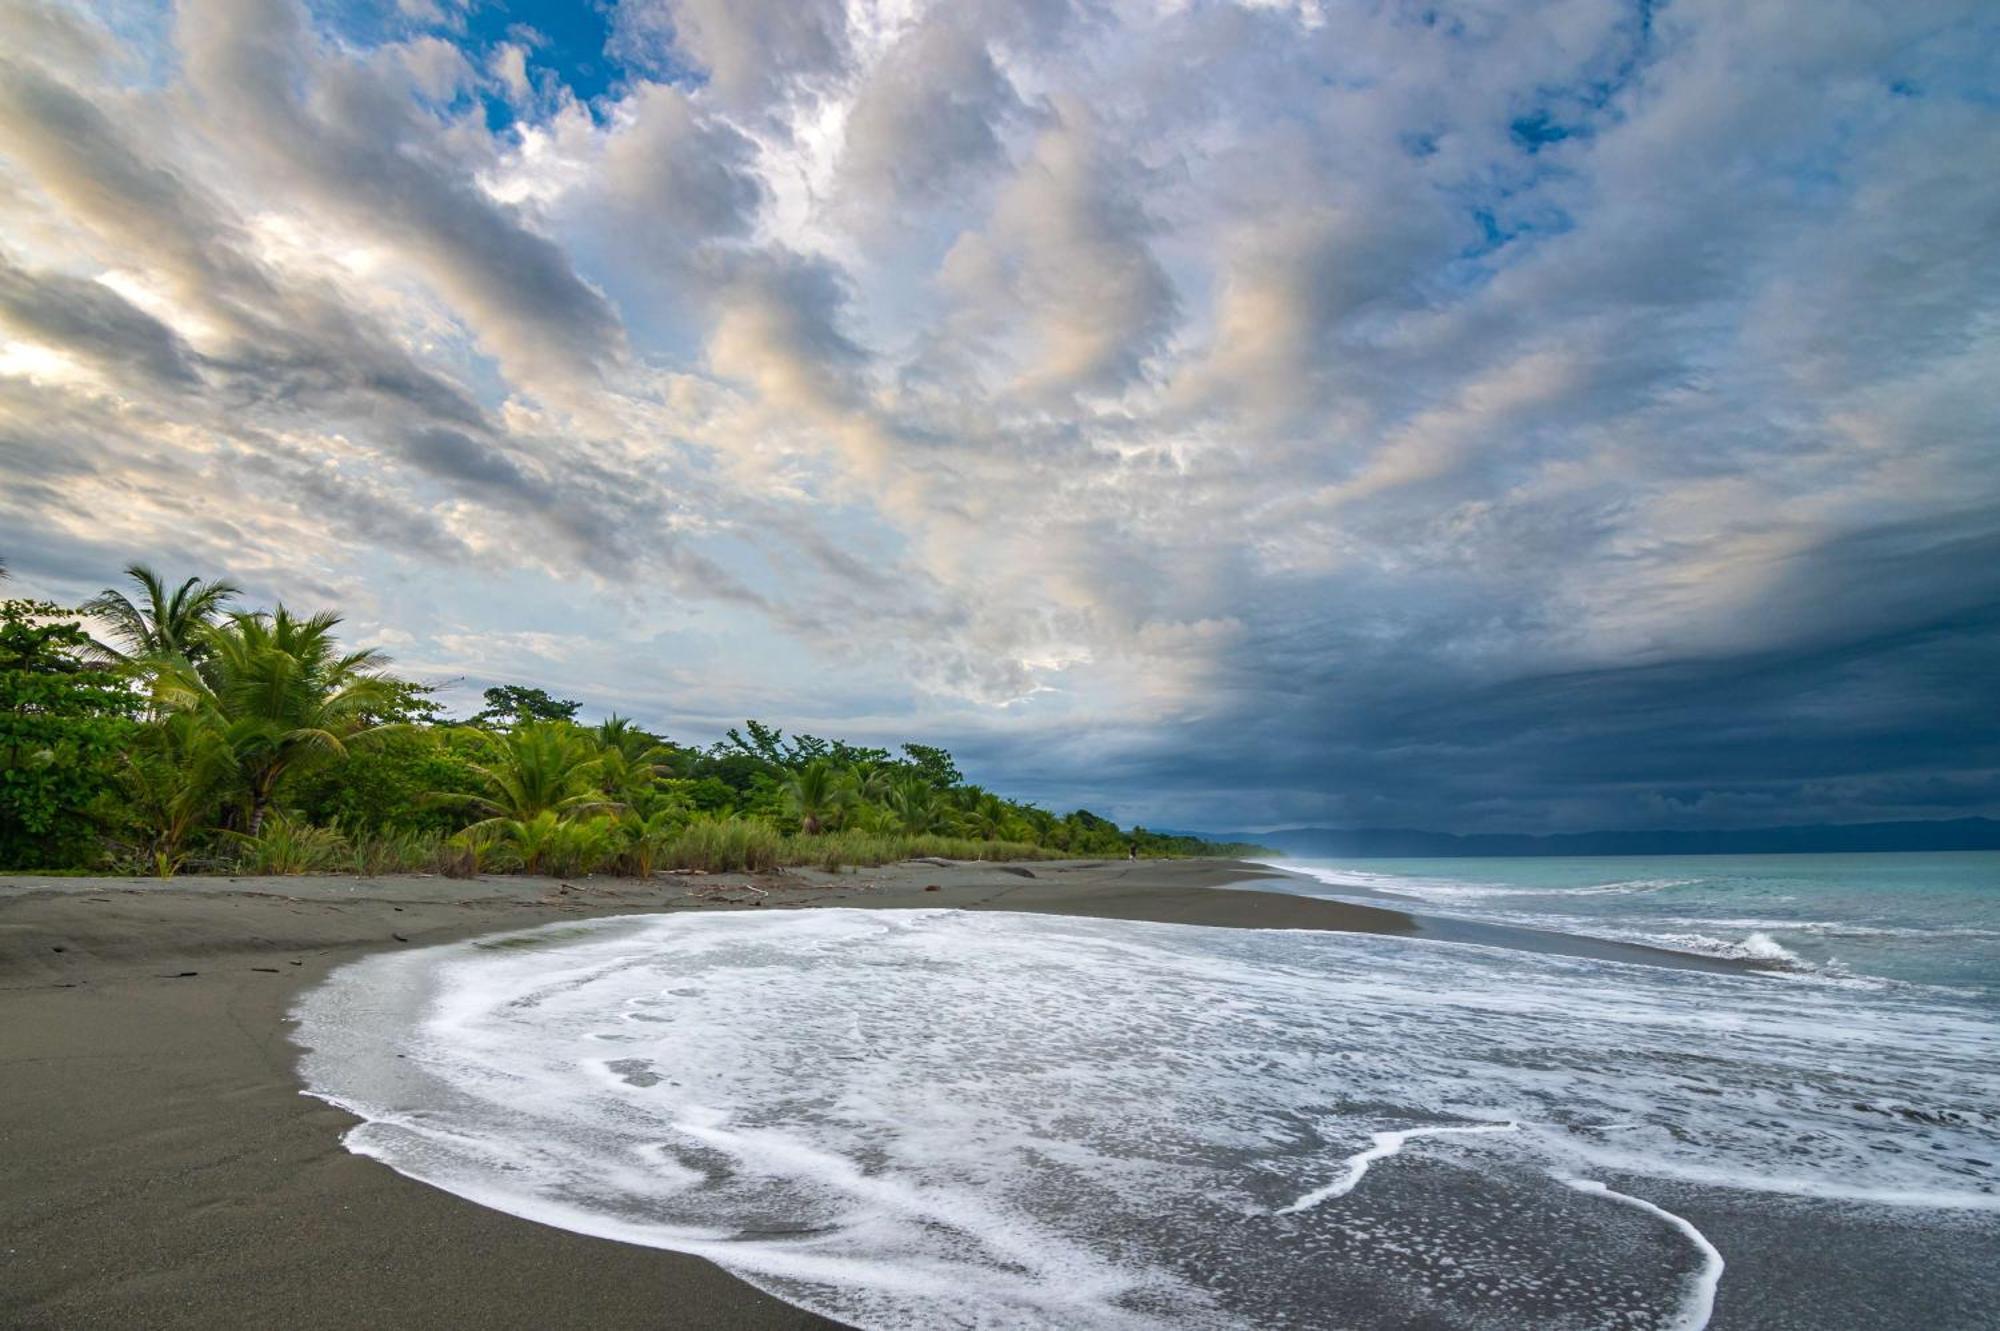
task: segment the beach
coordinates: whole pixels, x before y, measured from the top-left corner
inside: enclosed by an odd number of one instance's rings
[[[1216,886],[1274,876],[1258,867],[1201,860],[1004,866],[911,864],[843,873],[562,880],[520,878],[0,879],[0,1058],[7,1084],[0,1111],[0,1322],[10,1326],[420,1325],[781,1328],[831,1324],[761,1293],[698,1258],[577,1236],[473,1205],[346,1152],[338,1140],[353,1118],[301,1093],[285,1016],[299,994],[342,963],[378,950],[426,945],[565,919],[634,912],[789,908],[818,905],[1033,910],[1216,925],[1397,931],[1410,927],[1396,912]]]
[[[1373,989],[1420,991],[1484,969],[1511,976],[1522,951],[1542,952],[1575,991],[1540,980],[1491,992],[1591,1009],[1618,1000],[1628,962],[1667,962],[1691,984],[1787,985],[1748,964],[1485,926],[1295,893],[1298,882],[1262,865],[1194,860],[972,864],[915,862],[879,869],[617,879],[350,877],[0,880],[0,1234],[0,1325],[31,1327],[281,1325],[798,1327],[837,1325],[694,1256],[533,1222],[409,1178],[341,1144],[360,1119],[303,1093],[290,1013],[342,964],[486,935],[624,915],[782,923],[789,911],[825,907],[901,910],[913,921],[990,920],[997,966],[1019,919],[1044,919],[1059,934],[1028,945],[1025,984],[1067,945],[1233,948],[1244,965],[1289,939],[1350,937],[1366,946],[1310,965],[1358,964],[1364,985],[1336,1004],[1304,1011],[1369,1021]],[[1992,1308],[1990,1212],[1926,1215],[1920,1225],[1879,1208],[1599,1174],[1644,1194],[1728,1255],[1719,1292],[1681,1234],[1634,1211],[1536,1184],[1546,1226],[1600,1227],[1658,1273],[1649,1289],[1662,1327],[1707,1279],[1717,1327],[1980,1327]],[[1451,1143],[1437,1138],[1344,1204],[1347,1215],[1404,1224],[1394,1180],[1432,1198],[1500,1199],[1519,1177],[1453,1169]],[[1399,1302],[1403,1286],[1352,1279],[1373,1268],[1365,1249],[1349,1253],[1349,1278],[1306,1293],[1316,1326],[1460,1325]],[[1463,1235],[1525,1271],[1583,1256],[1575,1241],[1529,1253],[1498,1223]],[[1151,979],[1135,970],[1121,1003],[1131,1011],[1182,973],[1177,962]],[[769,990],[778,1021],[811,1019],[822,980],[807,975],[789,1010]],[[889,1023],[921,1034],[932,1016],[916,1002],[886,999]],[[755,989],[722,1018],[754,1032],[763,1018]],[[1426,1073],[1396,1057],[1378,1084],[1417,1086]],[[1078,1007],[1052,972],[1042,1013]],[[1576,1067],[1612,1069],[1618,1048],[1580,1051]],[[1296,1268],[1283,1241],[1249,1250]],[[1139,938],[1094,922],[1151,921]],[[1544,1324],[1589,1326],[1547,1304]],[[1227,942],[1243,928],[1312,932],[1276,934]]]

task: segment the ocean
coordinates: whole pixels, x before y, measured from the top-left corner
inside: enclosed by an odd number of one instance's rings
[[[1416,938],[1228,929],[992,912],[819,910],[611,918],[370,957],[336,971],[296,1012],[309,1091],[358,1115],[349,1148],[478,1203],[578,1232],[703,1255],[790,1302],[859,1327],[1922,1328],[1994,1327],[2000,1294],[2000,1035],[1990,966],[1996,856],[1885,857],[1852,860],[1452,861],[1316,866],[1292,888],[1474,919],[1754,957],[1777,972],[1728,974]]]
[[[1753,960],[1822,977],[1935,986],[1974,1000],[2000,1004],[2000,852],[1870,854],[1318,861],[1285,859],[1272,864],[1315,881],[1294,890],[1450,917],[1612,939],[1713,956]]]

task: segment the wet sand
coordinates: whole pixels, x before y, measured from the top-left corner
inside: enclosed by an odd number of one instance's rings
[[[351,1117],[301,1094],[285,1016],[297,994],[343,962],[377,949],[424,945],[574,917],[633,912],[838,906],[1023,910],[1210,925],[1413,933],[1416,921],[1397,912],[1268,892],[1212,890],[1276,876],[1270,870],[1221,860],[1005,865],[911,864],[858,872],[583,880],[306,877],[253,879],[0,879],[0,1325],[11,1327],[413,1326],[786,1328],[833,1325],[763,1294],[697,1258],[577,1236],[475,1206],[347,1153],[338,1142]]]

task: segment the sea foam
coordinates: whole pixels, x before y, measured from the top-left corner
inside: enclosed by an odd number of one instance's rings
[[[1935,1002],[1440,943],[1307,932],[1239,931],[993,913],[825,911],[619,918],[370,958],[339,970],[297,1010],[309,1091],[358,1114],[349,1147],[479,1203],[581,1232],[701,1254],[800,1305],[868,1327],[1553,1326],[1696,1327],[1708,1319],[1723,1256],[1695,1225],[1647,1194],[1696,1184],[1862,1205],[2000,1212],[2000,1043],[1984,1014]]]

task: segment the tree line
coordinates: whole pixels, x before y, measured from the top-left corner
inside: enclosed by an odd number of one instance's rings
[[[1122,828],[1081,808],[1061,816],[966,782],[948,751],[915,742],[891,750],[794,733],[751,720],[708,747],[683,745],[615,713],[594,726],[578,722],[579,703],[521,683],[488,688],[475,715],[449,718],[433,686],[395,676],[382,654],[341,645],[338,614],[246,609],[233,582],[190,578],[174,585],[135,563],[127,581],[74,608],[28,598],[0,601],[0,869],[139,873],[393,871],[649,874],[664,869],[742,870],[810,863],[835,868],[931,855],[970,859],[1238,854],[1255,849]]]

